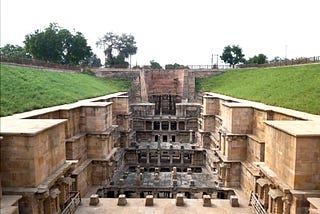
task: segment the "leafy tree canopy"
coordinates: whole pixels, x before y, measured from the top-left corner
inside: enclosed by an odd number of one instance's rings
[[[136,54],[137,50],[136,43],[134,37],[135,36],[124,34],[120,36],[112,32],[108,32],[101,38],[96,42],[97,47],[102,48],[104,52],[105,56],[105,66],[108,67],[118,67],[127,68],[130,64],[124,60],[132,55]]]
[[[242,49],[238,46],[234,45],[230,46],[230,45],[225,47],[221,56],[220,57],[224,62],[229,64],[234,68],[235,65],[240,63],[241,62],[245,62],[244,55],[242,52]]]
[[[250,58],[248,58],[250,59],[246,61],[246,64],[264,64],[268,62],[267,60],[267,56],[263,54],[258,54],[260,55],[256,55]]]
[[[173,63],[175,64],[169,64],[165,65],[165,69],[188,69],[188,66],[181,65],[177,63]]]
[[[162,66],[157,62],[153,60],[151,60],[150,63],[150,68],[155,69],[162,69]]]
[[[60,27],[55,23],[50,23],[49,27],[48,27],[43,30],[37,30],[33,33],[26,35],[24,43],[26,51],[31,54],[33,58],[50,62],[56,63],[76,65],[80,65],[81,64],[93,55],[91,47],[87,45],[87,40],[81,32],[76,32],[73,34],[68,30]]]
[[[271,61],[270,59],[270,63],[275,63],[281,61],[281,58],[278,56],[274,57]]]
[[[0,48],[0,52],[1,56],[13,57],[30,58],[31,58],[31,54],[30,56],[26,51],[25,48],[22,47],[17,45],[7,44],[5,46]]]
[[[100,58],[98,58],[96,54],[92,54],[92,56],[88,58],[85,59],[82,63],[82,65],[84,65],[96,67],[100,67],[102,65],[101,62]]]

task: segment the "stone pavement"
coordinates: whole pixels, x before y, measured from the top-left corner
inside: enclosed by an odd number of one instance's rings
[[[166,199],[154,198],[154,206],[145,206],[145,199],[135,198],[127,198],[127,204],[124,206],[117,206],[118,199],[108,198],[100,198],[100,203],[96,206],[89,206],[89,198],[83,198],[82,203],[75,213],[76,214],[88,214],[92,213],[97,214],[104,213],[131,214],[173,214],[177,213],[186,214],[228,214],[247,214],[254,213],[252,207],[249,207],[247,202],[240,201],[240,207],[231,207],[229,200],[215,199],[211,199],[212,207],[203,207],[203,199],[188,199],[184,198],[184,206],[176,206],[176,199]]]

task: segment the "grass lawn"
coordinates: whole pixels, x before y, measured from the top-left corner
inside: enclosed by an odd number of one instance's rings
[[[217,76],[199,80],[197,87],[202,91],[208,91],[231,96],[233,97],[251,100],[273,105],[274,105],[320,115],[320,64],[312,64],[310,65],[270,68],[248,69],[241,69],[231,70]]]
[[[25,111],[73,102],[83,99],[100,96],[121,91],[127,91],[130,86],[130,82],[117,80],[103,79],[85,74],[68,73],[47,71],[22,67],[0,64],[1,68],[0,75],[1,79],[0,92],[0,116],[6,116]]]

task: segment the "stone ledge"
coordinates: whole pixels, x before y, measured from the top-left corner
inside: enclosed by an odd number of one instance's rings
[[[223,162],[228,163],[235,163],[239,162],[239,163],[244,161],[240,159],[234,160],[228,160],[226,156],[222,154],[220,150],[218,151],[217,149],[216,152],[220,158],[221,158]]]
[[[78,108],[87,103],[98,101],[102,99],[106,100],[109,99],[126,94],[128,93],[126,92],[119,92],[111,94],[110,94],[98,97],[92,98],[87,99],[78,101],[78,102],[56,106],[40,109],[38,109],[26,112],[15,114],[11,116],[3,117],[0,119],[10,119],[15,120],[24,119],[37,116],[44,114],[50,113],[55,111],[64,110],[72,110],[70,109]]]
[[[87,168],[89,164],[91,164],[92,159],[88,159],[86,160],[72,172],[72,175],[77,175],[81,173],[85,168]]]
[[[258,136],[250,134],[247,134],[247,137],[251,139],[257,143],[261,144],[265,144],[265,142],[259,138],[258,137]]]
[[[29,187],[31,188],[25,187],[2,187],[2,189],[3,193],[12,194],[29,194],[40,193],[40,194],[48,192],[52,185],[68,170],[69,170],[72,164],[73,163],[66,162],[56,170],[47,177],[41,184],[36,187]]]
[[[255,164],[270,181],[279,185],[279,189],[284,192],[291,189],[284,181],[277,176],[275,172],[270,169],[270,168],[266,166],[264,162],[256,162]]]
[[[265,121],[265,125],[266,124],[274,128],[284,132],[291,135],[298,137],[320,137],[320,124],[319,122],[309,121]]]
[[[72,163],[66,162],[65,163],[52,173],[38,186],[39,191],[41,189],[49,188],[71,167]]]
[[[242,163],[241,161],[241,165],[245,167],[252,175],[256,177],[260,177],[259,170],[257,167],[257,166],[254,165],[247,161],[243,161]]]
[[[65,140],[65,142],[73,142],[77,140],[81,139],[81,138],[86,136],[86,133],[81,133],[77,134]]]
[[[114,102],[87,102],[89,103],[85,103],[81,104],[81,107],[104,107],[109,106]]]
[[[10,207],[6,207],[0,208],[0,213],[7,214],[19,214],[18,206],[8,206]]]
[[[16,206],[14,205],[17,204],[18,200],[22,198],[22,195],[2,195],[1,202],[1,208],[12,206]]]
[[[307,199],[313,207],[314,207],[319,210],[320,210],[320,198],[318,198],[308,197]]]
[[[228,101],[244,103],[251,106],[252,108],[261,110],[266,111],[272,111],[276,113],[280,113],[285,115],[292,116],[298,119],[316,121],[320,122],[320,115],[316,115],[308,113],[290,109],[268,105],[261,103],[232,97],[215,93],[209,92],[204,92],[205,96],[209,97],[216,98],[226,101]]]
[[[118,128],[118,125],[112,125],[108,128],[106,129],[108,130],[97,132],[86,132],[87,137],[88,136],[93,135],[109,135],[115,130]]]
[[[19,135],[28,136],[34,136],[46,130],[54,127],[67,122],[67,120],[65,119],[29,119],[13,120],[9,120],[2,118],[0,120],[0,124],[1,130],[0,132],[2,136],[11,135],[15,136]]]

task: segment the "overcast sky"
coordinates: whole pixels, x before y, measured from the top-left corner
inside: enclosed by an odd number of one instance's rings
[[[89,0],[1,0],[1,47],[8,43],[23,46],[25,35],[32,33],[37,29],[43,29],[53,22],[64,28],[82,32],[95,53],[103,59],[103,51],[95,46],[96,41],[106,33],[111,31],[118,34],[124,33],[133,35],[137,43],[138,50],[136,55],[132,57],[132,64],[146,65],[151,60],[155,60],[162,65],[176,63],[187,65],[198,64],[211,64],[211,55],[221,54],[225,46],[235,44],[241,47],[246,58],[263,52],[271,60],[276,56],[290,58],[320,56],[320,0],[314,0]]]

